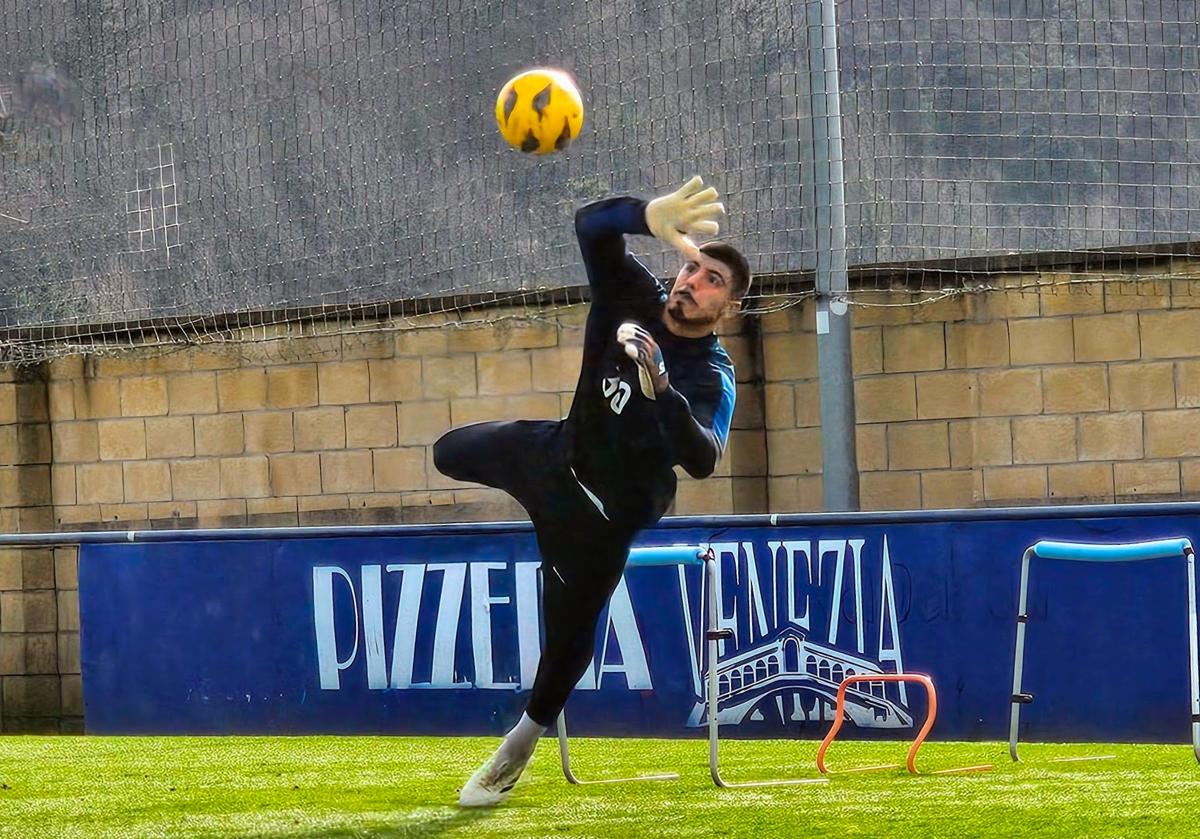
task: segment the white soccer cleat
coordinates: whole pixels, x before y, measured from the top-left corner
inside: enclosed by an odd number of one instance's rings
[[[529,761],[517,761],[501,754],[502,747],[488,759],[471,777],[459,792],[459,805],[463,807],[489,807],[499,805],[505,801],[516,784]]]

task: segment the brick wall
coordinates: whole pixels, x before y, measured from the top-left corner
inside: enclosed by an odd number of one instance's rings
[[[471,329],[443,316],[359,336],[289,337],[210,347],[55,360],[36,368],[0,370],[0,522],[6,532],[78,529],[520,519],[522,510],[500,492],[446,480],[431,467],[431,443],[450,426],[498,418],[559,418],[568,412],[579,367],[585,307],[575,305],[530,322],[500,310],[470,314],[495,323]],[[992,292],[917,305],[906,290],[860,298],[852,309],[858,451],[863,509],[957,507],[1200,497],[1200,377],[1200,298],[1193,283],[1150,281]],[[812,511],[821,509],[821,452],[813,308],[804,304],[731,324],[722,339],[737,365],[738,399],[730,445],[716,475],[704,481],[681,479],[675,514]],[[82,716],[75,551],[0,550],[0,731],[79,730]]]
[[[81,709],[79,670],[77,600],[70,592],[76,588],[73,564],[55,550],[0,549],[0,731],[76,730]],[[4,532],[43,530],[54,527],[51,489],[52,449],[46,385],[38,370],[0,370],[0,525]],[[73,719],[63,719],[64,711]]]
[[[1024,292],[993,292],[913,306],[907,293],[876,294],[852,309],[858,456],[863,509],[904,509],[1200,498],[1200,413],[1190,409],[1200,405],[1200,302],[1194,282],[1148,280],[1138,283],[1050,285]],[[803,305],[763,317],[764,391],[770,506],[773,512],[821,509],[821,459],[813,310]]]
[[[223,526],[341,522],[419,522],[523,517],[521,509],[504,494],[443,478],[432,466],[431,445],[449,427],[485,420],[509,418],[557,419],[568,413],[580,365],[584,307],[576,306],[550,321],[505,321],[483,328],[458,326],[445,317],[429,317],[415,329],[182,350],[155,355],[133,352],[119,357],[70,357],[48,363],[28,389],[43,393],[46,405],[36,427],[11,415],[0,442],[27,441],[25,477],[20,503],[6,503],[8,509],[39,504],[41,528]],[[714,478],[701,482],[682,479],[676,512],[760,512],[766,505],[766,464],[753,321],[734,324],[723,340],[737,364],[739,399],[728,454]],[[32,530],[24,518],[9,529]]]

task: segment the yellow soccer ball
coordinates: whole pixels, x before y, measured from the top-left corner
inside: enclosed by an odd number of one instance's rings
[[[523,152],[541,155],[562,150],[579,135],[583,121],[583,105],[579,91],[573,80],[566,72],[551,68],[536,68],[524,72],[509,80],[500,91],[497,100],[495,114],[500,133],[510,145]]]

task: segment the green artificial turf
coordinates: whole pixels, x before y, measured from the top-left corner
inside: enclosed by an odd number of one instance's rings
[[[211,738],[0,737],[0,837],[203,836],[490,836],[513,837],[743,836],[982,837],[1001,836],[1200,837],[1200,769],[1187,746],[1025,745],[1021,764],[1011,764],[1004,744],[930,743],[919,753],[918,766],[930,770],[993,762],[996,769],[988,773],[913,777],[901,770],[836,775],[825,785],[718,790],[710,782],[704,741],[573,740],[573,764],[580,778],[678,768],[681,781],[571,787],[562,779],[554,740],[543,740],[530,771],[505,806],[489,811],[463,811],[455,806],[457,788],[496,743],[494,739],[381,737]],[[793,774],[815,776],[815,742],[733,741],[722,744],[722,766],[731,781]],[[903,762],[906,743],[835,743],[828,755],[830,767]],[[1116,754],[1112,761],[1050,763],[1049,757]]]

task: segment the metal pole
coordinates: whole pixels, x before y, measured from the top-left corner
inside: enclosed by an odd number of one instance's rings
[[[707,648],[707,703],[710,774],[716,786],[724,788],[728,785],[721,777],[719,769],[719,696],[718,671],[719,658],[717,580],[718,569],[716,556],[705,561],[705,574],[706,590],[702,590],[702,598],[706,606],[705,636]]]
[[[1200,761],[1200,660],[1198,660],[1197,619],[1197,610],[1195,580],[1195,552],[1190,546],[1185,549],[1187,565],[1189,657],[1190,707],[1191,715],[1193,752],[1197,760]]]
[[[812,170],[817,255],[816,278],[816,319],[822,437],[824,506],[826,511],[851,511],[860,509],[855,430],[854,386],[851,358],[851,340],[847,301],[847,268],[844,178],[835,0],[808,0],[807,36],[812,137]]]
[[[1028,583],[1030,563],[1034,553],[1032,546],[1026,550],[1023,556],[1021,568],[1018,613],[1016,621],[1016,640],[1012,689],[1010,700],[1010,718],[1009,739],[1010,757],[1014,762],[1019,760],[1018,747],[1020,706],[1025,703],[1025,695],[1021,693],[1026,626],[1028,617],[1027,604]]]

